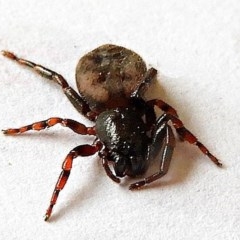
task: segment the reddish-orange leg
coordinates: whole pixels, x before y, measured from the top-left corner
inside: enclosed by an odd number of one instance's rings
[[[39,131],[53,126],[59,123],[63,126],[66,127],[70,128],[70,129],[79,134],[86,135],[86,134],[91,135],[95,135],[95,131],[94,127],[87,127],[84,125],[76,121],[69,119],[64,119],[56,117],[55,117],[45,120],[41,121],[28,125],[18,128],[11,128],[6,130],[2,130],[4,134],[9,135],[17,134],[27,132],[25,131],[34,130]]]
[[[169,121],[170,120],[171,120],[177,132],[180,137],[180,139],[188,142],[197,146],[201,151],[202,152],[210,158],[210,160],[218,166],[220,167],[223,165],[222,164],[215,156],[211,154],[209,150],[200,142],[198,140],[189,130],[185,128],[183,123],[178,117],[176,110],[172,107],[166,103],[161,100],[155,99],[147,102],[149,105],[154,106],[154,105],[158,107],[162,110],[168,114]]]
[[[177,111],[175,109],[165,102],[159,99],[152,99],[154,100],[147,101],[147,104],[152,107],[156,106],[162,110],[163,111],[176,117],[178,117]]]
[[[222,164],[215,156],[211,154],[209,150],[200,142],[198,140],[189,130],[185,128],[181,120],[173,116],[170,116],[170,120],[172,121],[173,125],[176,129],[177,133],[179,134],[182,139],[188,142],[197,146],[201,151],[203,153],[207,156],[208,156],[210,160],[218,166],[221,167],[222,165]]]
[[[66,157],[63,163],[62,168],[63,170],[60,175],[54,190],[51,200],[50,205],[47,210],[45,217],[45,220],[48,220],[51,214],[53,207],[56,203],[59,193],[64,187],[69,177],[72,166],[73,159],[79,156],[89,156],[94,154],[102,148],[102,144],[99,142],[94,143],[96,144],[90,145],[81,145],[75,148],[71,151],[69,153]],[[86,134],[91,135],[95,135],[95,127],[87,127],[80,123],[70,119],[64,119],[56,117],[42,121],[36,122],[32,124],[18,128],[3,130],[3,134],[12,135],[25,132],[31,130],[35,130],[39,131],[53,126],[59,123],[63,125],[61,126],[67,127],[79,134],[86,135]]]
[[[96,114],[92,112],[91,111],[88,105],[81,95],[79,94],[71,87],[69,85],[62,75],[59,74],[41,65],[37,64],[25,59],[19,58],[13,53],[8,51],[1,51],[3,55],[4,56],[8,58],[17,62],[17,63],[30,68],[34,70],[37,73],[43,76],[43,77],[53,81],[57,83],[57,84],[61,86],[64,93],[68,98],[75,108],[81,113],[91,120],[95,120]]]
[[[184,127],[183,123],[178,117],[177,111],[172,107],[163,101],[158,99],[152,99],[154,100],[147,101],[147,103],[148,105],[153,107],[156,106],[160,108],[160,109],[168,114],[169,114],[169,120],[171,120],[180,138],[180,140],[186,141],[197,146],[202,152],[210,158],[210,160],[214,162],[217,166],[221,167],[222,165],[216,157],[212,155],[208,149],[200,142],[198,140],[189,130]]]
[[[55,186],[50,203],[45,215],[45,221],[47,221],[51,215],[52,211],[53,208],[56,203],[57,200],[60,192],[64,187],[69,177],[72,167],[73,159],[74,159],[79,156],[89,156],[93,155],[97,152],[102,148],[102,143],[98,142],[94,145],[81,145],[77,147],[70,151],[68,155],[66,157],[62,165],[62,169],[63,169]]]

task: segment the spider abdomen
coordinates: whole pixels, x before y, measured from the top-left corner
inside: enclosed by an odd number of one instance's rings
[[[76,69],[76,82],[79,91],[88,103],[91,110],[101,112],[108,108],[114,108],[118,106],[126,105],[125,100],[126,99],[130,98],[131,94],[135,91],[137,87],[141,82],[147,70],[146,65],[142,58],[136,53],[123,47],[110,44],[106,44],[97,48],[85,55],[80,59]]]

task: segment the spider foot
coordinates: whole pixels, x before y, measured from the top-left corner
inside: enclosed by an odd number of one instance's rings
[[[5,130],[1,130],[4,135],[13,135],[19,133],[20,133],[22,132],[18,129],[7,129]]]
[[[7,130],[1,130],[3,134],[7,135],[5,134],[7,134]]]
[[[15,60],[17,59],[16,55],[8,51],[2,50],[1,52],[3,56],[4,56],[10,59]]]
[[[45,215],[44,216],[44,221],[48,221],[49,217],[50,218],[52,211],[52,207],[50,206],[47,210]]]
[[[218,160],[215,164],[219,167],[223,167],[223,164]]]
[[[50,216],[46,214],[44,216],[44,221],[48,221],[48,220]]]

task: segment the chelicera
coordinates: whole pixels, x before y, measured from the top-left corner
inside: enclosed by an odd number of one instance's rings
[[[96,137],[92,145],[88,144],[77,146],[68,153],[62,164],[62,171],[57,182],[48,208],[45,215],[45,220],[49,219],[60,192],[64,187],[69,177],[72,167],[73,160],[79,156],[83,157],[93,155],[97,152],[102,162],[102,165],[107,175],[116,183],[120,183],[120,178],[127,176],[134,177],[143,175],[147,170],[152,159],[157,157],[159,161],[159,168],[155,173],[136,182],[130,185],[129,189],[132,190],[138,189],[150,183],[159,179],[167,173],[175,146],[175,137],[172,128],[169,124],[171,122],[177,133],[181,139],[195,145],[214,163],[218,166],[222,165],[216,157],[212,155],[206,147],[188,130],[184,126],[175,109],[160,99],[144,100],[145,91],[157,74],[157,70],[153,68],[147,69],[146,65],[142,58],[134,52],[121,46],[107,44],[97,48],[83,56],[79,61],[76,70],[76,81],[79,93],[74,90],[61,75],[51,70],[27,60],[18,57],[14,54],[7,51],[2,51],[3,55],[13,60],[22,65],[29,67],[46,78],[55,82],[62,87],[64,93],[79,112],[95,123],[94,127],[88,127],[74,120],[55,117],[18,128],[11,128],[3,131],[4,134],[9,135],[19,134],[31,130],[42,130],[53,126],[59,123],[63,126],[69,128],[78,134],[85,135],[92,135]],[[163,114],[157,117],[154,110],[155,106],[162,110]]]

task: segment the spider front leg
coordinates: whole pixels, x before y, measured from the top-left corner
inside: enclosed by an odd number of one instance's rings
[[[222,165],[216,157],[210,153],[210,152],[202,143],[198,141],[197,137],[192,134],[189,130],[185,128],[183,123],[178,117],[176,110],[172,107],[166,103],[161,100],[155,99],[148,101],[147,104],[153,107],[153,106],[157,106],[158,107],[162,110],[167,113],[166,117],[170,120],[171,120],[180,138],[180,140],[186,141],[197,146],[205,155],[209,157],[211,161],[215,163],[217,166],[221,167]]]
[[[81,145],[77,147],[70,151],[68,155],[66,157],[62,165],[62,171],[55,186],[52,196],[49,207],[46,211],[45,217],[45,221],[46,221],[50,218],[53,208],[57,201],[60,192],[64,187],[69,177],[72,167],[73,159],[74,159],[79,156],[89,156],[93,155],[97,152],[102,148],[102,143],[98,142],[94,145]]]
[[[13,53],[8,51],[2,51],[3,56],[15,61],[20,64],[24,66],[26,66],[32,69],[37,73],[43,76],[43,77],[53,81],[57,83],[57,84],[61,86],[64,93],[68,98],[73,105],[80,113],[84,115],[91,120],[94,120],[96,116],[95,115],[90,109],[88,104],[86,102],[82,97],[82,96],[77,93],[73,88],[69,86],[67,82],[63,77],[63,76],[49,69],[44,67],[41,65],[37,64],[25,59],[19,58]]]
[[[28,125],[18,128],[12,128],[4,130],[2,130],[4,134],[8,135],[12,135],[27,132],[25,131],[34,130],[39,131],[53,126],[59,123],[63,126],[66,127],[70,128],[70,129],[79,134],[86,135],[86,134],[91,135],[95,135],[95,128],[93,127],[87,127],[84,125],[74,120],[70,119],[64,119],[56,117],[55,117],[45,120],[41,121]]]
[[[148,177],[147,177],[140,181],[134,183],[130,185],[129,189],[132,190],[139,189],[147,184],[149,184],[154,181],[155,181],[164,176],[167,172],[169,168],[173,153],[173,152],[175,145],[175,138],[171,128],[167,123],[167,122],[164,115],[163,114],[158,120],[155,127],[152,132],[152,143],[149,147],[148,154],[148,160],[154,159],[156,156],[160,154],[160,164],[159,171],[155,173]]]

